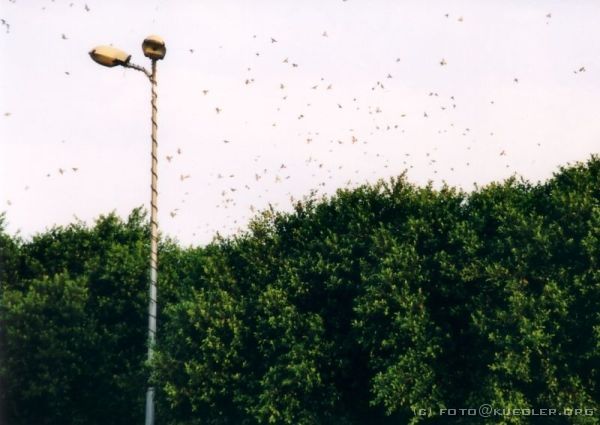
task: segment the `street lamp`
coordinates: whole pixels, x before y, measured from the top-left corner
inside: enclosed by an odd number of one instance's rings
[[[131,55],[111,46],[99,46],[93,49],[89,53],[92,59],[99,64],[107,67],[122,66],[143,72],[149,79],[151,83],[151,207],[151,242],[150,265],[149,303],[148,312],[148,361],[152,359],[154,346],[156,338],[157,294],[157,263],[158,257],[157,253],[158,237],[157,208],[157,124],[156,61],[164,58],[166,51],[165,43],[159,36],[151,35],[142,42],[142,49],[145,56],[151,59],[151,72],[142,67],[130,62]],[[154,390],[153,386],[148,386],[146,394],[145,425],[154,425]]]

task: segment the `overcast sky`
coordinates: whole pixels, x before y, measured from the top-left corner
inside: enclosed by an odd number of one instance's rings
[[[125,217],[135,206],[148,206],[150,194],[150,84],[143,74],[130,69],[100,67],[89,58],[88,51],[97,45],[112,44],[132,54],[132,62],[148,67],[150,62],[141,54],[141,40],[153,33],[165,38],[168,56],[158,64],[159,128],[159,220],[161,231],[186,244],[204,244],[218,231],[226,235],[245,225],[248,219],[270,203],[280,210],[290,210],[290,197],[299,198],[315,190],[322,194],[406,172],[410,181],[419,184],[446,182],[467,189],[516,174],[534,181],[548,178],[560,165],[585,159],[600,151],[600,1],[426,1],[292,0],[216,1],[0,0],[0,211],[5,211],[8,230],[27,237],[54,225],[92,219],[113,210]]]

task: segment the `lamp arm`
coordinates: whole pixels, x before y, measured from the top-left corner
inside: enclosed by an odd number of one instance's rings
[[[141,66],[129,62],[121,65],[127,68],[131,68],[139,71],[144,73],[150,80],[152,83],[152,75],[148,70]]]

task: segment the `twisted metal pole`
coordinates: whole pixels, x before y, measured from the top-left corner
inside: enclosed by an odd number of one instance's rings
[[[151,230],[151,236],[149,301],[148,310],[148,362],[152,362],[156,337],[157,297],[158,232],[157,211],[158,213],[157,200],[158,195],[157,184],[158,177],[157,170],[158,159],[157,150],[158,145],[157,138],[157,96],[156,89],[157,83],[156,74],[156,61],[164,58],[166,51],[163,39],[157,36],[148,36],[141,45],[145,56],[152,60],[151,73],[143,67],[130,62],[130,55],[111,46],[99,46],[89,52],[92,59],[101,65],[111,67],[119,65],[142,72],[148,77],[151,83],[151,214],[150,218]],[[149,382],[146,394],[145,419],[145,425],[155,425],[154,388]]]
[[[151,152],[151,215],[150,219],[151,229],[150,277],[148,317],[148,362],[152,360],[156,336],[157,298],[157,280],[158,244],[157,199],[158,195],[157,186],[157,182],[158,178],[157,169],[158,158],[157,153],[158,144],[157,139],[157,98],[156,87],[157,83],[156,74],[156,60],[152,59],[152,69],[150,77],[151,85],[151,106],[152,110],[151,121],[151,139],[152,143]],[[146,398],[145,425],[154,425],[154,388],[150,384],[147,389]]]

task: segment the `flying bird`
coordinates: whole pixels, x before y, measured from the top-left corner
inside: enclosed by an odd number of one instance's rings
[[[10,31],[10,24],[4,19],[0,19],[0,21],[1,25],[6,27],[6,33],[9,33]]]

